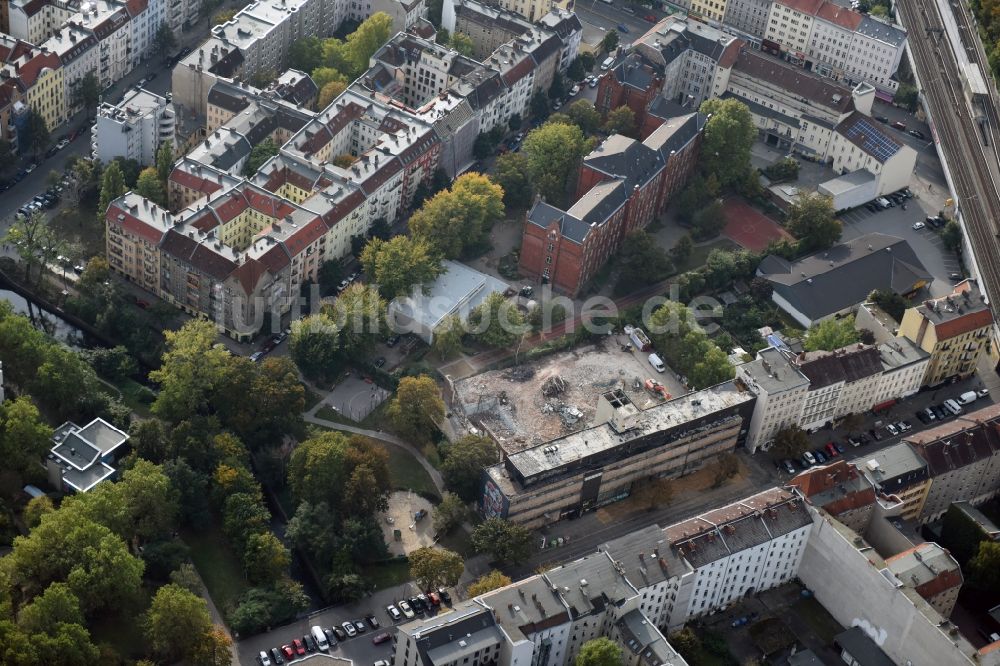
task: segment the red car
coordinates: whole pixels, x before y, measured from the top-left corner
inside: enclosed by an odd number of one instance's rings
[[[431,603],[435,606],[439,606],[441,602],[439,595],[435,592],[431,591],[427,593],[427,595]]]
[[[295,652],[291,645],[286,644],[281,647],[281,651],[284,656],[287,660],[291,660],[295,658]]]
[[[372,637],[372,642],[377,645],[385,642],[389,640],[390,636],[388,632],[383,632],[376,635]]]
[[[648,14],[643,17],[647,22],[655,23],[659,20],[658,19],[655,15],[649,14]]]
[[[829,455],[831,459],[838,456],[839,454],[838,450],[834,446],[833,442],[830,442],[825,445],[825,449]]]
[[[301,639],[294,639],[293,644],[295,651],[297,655],[302,656],[306,654],[306,650],[304,645]]]

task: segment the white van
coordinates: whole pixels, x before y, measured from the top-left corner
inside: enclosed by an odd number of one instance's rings
[[[310,630],[312,637],[316,642],[319,650],[325,652],[329,652],[329,643],[321,627],[313,625]]]
[[[949,411],[955,416],[960,415],[963,411],[961,407],[955,400],[951,399],[946,399],[943,404],[945,408]]]
[[[892,206],[889,201],[883,197],[880,197],[875,200],[875,202],[881,209],[886,209]]]
[[[655,353],[651,353],[648,357],[649,363],[653,366],[656,371],[660,373],[664,373],[666,368],[664,363],[660,357]]]
[[[975,391],[968,391],[959,396],[958,401],[961,405],[967,405],[975,401],[978,397]]]
[[[604,60],[599,68],[603,71],[610,69],[614,62],[614,57],[610,56]]]

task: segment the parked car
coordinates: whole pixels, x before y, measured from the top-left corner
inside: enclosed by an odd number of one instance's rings
[[[829,442],[825,445],[825,449],[830,459],[837,457],[839,454],[833,442]]]
[[[252,362],[258,362],[265,356],[264,352],[260,351],[256,351],[249,357]]]
[[[275,647],[276,648],[271,648],[270,653],[273,661],[276,666],[282,666],[285,662],[282,654],[280,649]]]
[[[441,602],[440,596],[434,591],[427,592],[427,596],[431,604],[435,606],[440,606]]]
[[[294,659],[296,655],[295,650],[292,645],[286,644],[281,647],[281,651],[286,659],[290,660]]]
[[[991,394],[990,393],[989,389],[984,388],[976,391],[977,395],[980,398],[987,397]]]
[[[570,92],[570,96],[574,96],[578,94],[580,92],[581,86],[578,84],[574,84],[571,89]]]
[[[621,23],[617,25],[617,29],[620,33],[625,34],[629,34],[630,31],[628,27],[624,24]]]
[[[887,117],[883,116],[877,116],[879,115],[873,117],[880,122],[884,124],[888,124],[889,123],[889,119]]]
[[[362,620],[354,620],[354,626],[359,634],[367,632],[367,627]]]
[[[352,637],[356,636],[359,633],[353,623],[346,621],[341,624],[341,626],[347,635],[347,636]]]
[[[301,639],[297,639],[293,639],[292,645],[294,649],[295,655],[302,656],[306,654],[306,649]]]
[[[813,453],[814,456],[819,463],[823,463],[827,462],[827,457],[822,450],[817,449]]]
[[[398,603],[399,610],[402,612],[406,619],[413,619],[417,615],[407,600],[403,600]]]
[[[374,361],[374,365],[376,368],[380,368],[384,366],[386,362],[386,361],[385,357],[379,357]]]
[[[272,666],[272,662],[268,653],[262,650],[258,653],[257,660],[259,666]]]
[[[590,81],[589,83],[589,87],[591,88],[595,88],[598,86],[599,82],[599,78],[595,76],[593,76]]]
[[[921,140],[925,140],[926,136],[920,130],[912,129],[907,132],[912,136]]]
[[[305,645],[308,652],[315,652],[318,650],[318,646],[316,642],[311,635],[307,634],[303,636],[302,640]]]
[[[658,19],[655,15],[651,14],[647,14],[642,18],[646,21],[651,23],[655,23],[659,20]]]
[[[332,648],[336,646],[338,642],[336,638],[335,634],[331,628],[323,628],[323,632],[325,635],[330,648]]]
[[[897,436],[900,432],[897,427],[893,424],[889,424],[886,426],[886,430],[893,436]]]
[[[369,614],[364,618],[371,627],[373,629],[377,629],[381,626],[378,620],[373,614]]]
[[[336,626],[332,626],[332,630],[338,641],[345,641],[348,637],[344,630],[340,627]]]
[[[420,601],[417,597],[410,597],[408,600],[409,604],[413,610],[417,613],[424,613],[425,609]]]
[[[925,223],[920,221],[916,221],[911,227],[915,230],[921,230],[925,228]]]
[[[787,459],[782,461],[783,468],[790,474],[795,474],[797,470],[791,460]]]
[[[807,451],[802,455],[803,461],[803,467],[807,468],[813,465],[817,464],[817,460],[812,452]]]
[[[438,593],[442,601],[447,604],[451,604],[451,597],[449,593],[443,588],[439,588]]]
[[[398,608],[394,605],[390,604],[391,605],[386,606],[386,611],[390,618],[393,622],[397,622],[403,619],[403,615]]]
[[[891,124],[892,127],[901,131],[906,131],[907,128],[906,124],[900,121],[896,121]]]
[[[387,641],[390,639],[390,634],[387,632],[382,632],[375,635],[372,639],[373,644],[378,645]]]

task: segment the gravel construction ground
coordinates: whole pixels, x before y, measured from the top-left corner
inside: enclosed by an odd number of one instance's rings
[[[671,371],[659,374],[648,364],[647,354],[636,350],[624,335],[615,335],[600,343],[549,356],[532,363],[506,369],[490,371],[461,380],[455,384],[456,396],[471,422],[492,432],[508,454],[593,425],[598,398],[602,392],[621,387],[639,409],[646,409],[660,400],[644,388],[645,379],[652,378],[664,385],[668,393],[675,397],[687,393]]]

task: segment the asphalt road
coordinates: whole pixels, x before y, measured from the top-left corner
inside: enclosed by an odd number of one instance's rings
[[[642,17],[648,14],[661,18],[667,14],[656,10],[640,7],[636,7],[634,14],[623,10],[623,7],[632,6],[625,3],[608,4],[600,0],[585,0],[576,4],[575,10],[582,22],[602,31],[614,29],[619,31],[621,43],[627,43],[632,41],[643,34],[651,28],[653,23],[645,21]],[[628,28],[627,34],[618,29],[619,24]]]

